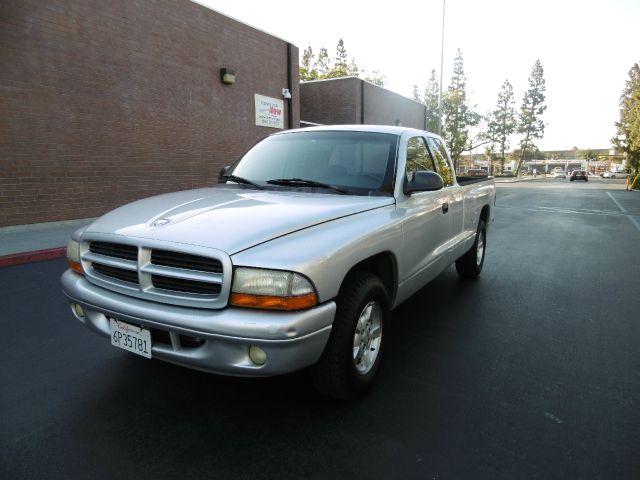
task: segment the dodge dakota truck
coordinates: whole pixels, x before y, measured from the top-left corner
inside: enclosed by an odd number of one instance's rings
[[[492,177],[457,178],[441,137],[424,131],[401,127],[360,125],[315,127],[278,132],[259,142],[241,158],[221,171],[216,186],[160,195],[122,206],[74,233],[66,251],[70,267],[60,279],[74,316],[91,330],[111,340],[111,344],[139,355],[213,373],[241,376],[271,376],[308,368],[315,386],[324,394],[342,399],[354,399],[371,386],[379,370],[384,349],[385,327],[394,309],[453,263],[460,277],[473,278],[480,274],[485,258],[487,233],[493,217],[496,189]]]

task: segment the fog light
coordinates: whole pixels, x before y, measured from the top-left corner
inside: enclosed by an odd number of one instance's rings
[[[255,346],[250,346],[249,351],[249,356],[252,362],[257,365],[260,366],[265,364],[267,359],[267,355],[265,351],[259,347]]]
[[[82,319],[85,315],[83,308],[78,304],[73,303],[75,304],[72,304],[72,308],[76,316],[77,316]]]

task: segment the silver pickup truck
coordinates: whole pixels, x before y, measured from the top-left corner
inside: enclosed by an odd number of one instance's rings
[[[273,376],[309,367],[314,384],[323,394],[351,400],[372,385],[380,366],[384,345],[384,329],[392,310],[455,262],[458,274],[469,279],[479,275],[484,261],[487,231],[493,216],[496,188],[491,177],[457,179],[441,138],[428,132],[400,127],[359,125],[318,127],[279,132],[258,143],[233,165],[222,169],[217,186],[156,196],[120,207],[74,233],[68,247],[69,270],[62,275],[62,285],[75,317],[93,331],[111,340],[111,344],[139,355],[213,373],[242,376]]]

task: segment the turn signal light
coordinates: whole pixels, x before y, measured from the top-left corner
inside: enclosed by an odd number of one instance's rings
[[[70,269],[79,274],[84,276],[84,272],[81,265],[80,256],[80,246],[78,242],[72,239],[68,241],[67,248],[67,258]]]
[[[80,263],[70,260],[68,260],[68,264],[71,270],[81,275],[84,275],[84,272]]]
[[[242,293],[233,293],[230,298],[230,302],[232,305],[244,307],[265,309],[288,310],[296,310],[308,308],[317,304],[317,296],[314,292],[303,295],[290,297],[272,296],[254,295]]]

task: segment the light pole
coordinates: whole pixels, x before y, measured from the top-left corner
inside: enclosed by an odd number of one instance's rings
[[[440,88],[438,100],[438,135],[442,135],[442,110],[443,72],[443,62],[444,40],[445,16],[445,6],[446,0],[443,0],[442,17],[442,22],[441,45],[441,53],[440,76]]]

